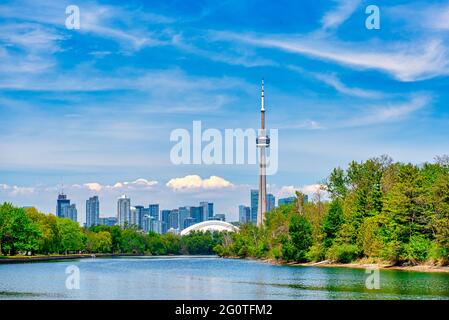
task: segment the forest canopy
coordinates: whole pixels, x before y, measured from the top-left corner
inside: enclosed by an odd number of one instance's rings
[[[351,162],[346,169],[335,168],[323,184],[323,192],[328,193],[328,200],[322,201],[322,194],[313,201],[305,203],[303,195],[298,192],[296,203],[278,207],[267,214],[265,224],[259,228],[253,225],[243,225],[239,233],[227,235],[221,245],[216,248],[219,255],[226,256],[251,257],[274,259],[288,262],[329,261],[345,263],[360,259],[397,264],[417,264],[428,262],[443,265],[448,264],[449,258],[449,157],[437,157],[435,163],[414,164],[395,162],[386,155],[361,162]]]

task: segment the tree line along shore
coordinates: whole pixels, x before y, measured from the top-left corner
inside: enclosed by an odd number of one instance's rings
[[[303,195],[298,192],[296,203],[277,208],[266,214],[264,226],[242,225],[239,233],[225,235],[222,243],[215,249],[220,256],[250,257],[285,263],[315,263],[326,261],[322,265],[331,264],[375,264],[386,266],[399,266],[410,267],[419,265],[446,266],[449,261],[449,156],[436,157],[435,162],[418,165],[396,162],[386,155],[361,162],[351,162],[346,169],[335,168],[323,184],[323,189],[327,192],[329,200],[324,201],[319,191],[315,196],[314,201],[305,203]]]
[[[222,241],[223,234],[215,232],[193,232],[185,236],[181,236],[169,233],[162,235],[153,232],[145,233],[132,226],[125,228],[118,226],[107,226],[101,225],[88,228],[80,227],[78,223],[66,218],[60,218],[53,215],[41,213],[34,208],[18,208],[9,203],[5,203],[0,206],[0,258],[7,259],[27,258],[37,256],[57,259],[58,256],[70,255],[74,257],[81,257],[86,254],[113,254],[117,255],[130,254],[169,255],[207,255],[214,254],[213,248]]]
[[[348,264],[353,265],[377,264],[381,266],[400,266],[408,268],[425,265],[443,268],[449,264],[449,156],[437,157],[434,163],[415,164],[395,162],[386,155],[361,162],[351,162],[345,169],[335,168],[323,183],[323,190],[316,193],[312,202],[305,202],[303,193],[298,192],[295,203],[280,206],[267,213],[265,223],[259,227],[252,224],[242,224],[238,233],[195,232],[185,236],[170,234],[161,235],[151,232],[146,234],[132,227],[124,228],[117,226],[96,226],[87,229],[70,220],[41,213],[34,209],[22,209],[7,203],[0,206],[0,256],[68,254],[80,253],[173,255],[182,254],[216,254],[222,257],[252,258],[287,264],[328,265]]]

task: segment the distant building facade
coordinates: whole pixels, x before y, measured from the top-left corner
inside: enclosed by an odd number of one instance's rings
[[[169,229],[179,229],[179,211],[178,209],[174,209],[170,211],[170,216],[169,220],[170,222],[168,230]]]
[[[243,205],[240,205],[239,208],[239,222],[242,224],[251,222],[251,208],[247,206]]]
[[[285,205],[292,203],[296,200],[296,197],[292,196],[293,197],[279,198],[278,201],[278,206]]]
[[[203,208],[202,206],[193,206],[191,207],[190,208],[190,217],[194,219],[195,223],[198,223],[204,221]]]
[[[259,191],[254,189],[253,188],[250,192],[250,200],[251,214],[251,218],[249,222],[257,223],[258,203],[258,199]]]
[[[112,226],[116,225],[117,223],[117,218],[115,217],[100,217],[99,220],[99,225]]]
[[[150,216],[151,216],[156,219],[158,220],[160,219],[159,216],[159,204],[150,204],[149,207],[149,212]]]
[[[67,195],[60,193],[58,196],[56,210],[56,216],[62,218],[68,218],[76,222],[77,222],[77,212],[76,205],[70,203],[70,199],[67,198]]]
[[[214,216],[214,204],[210,202],[208,204],[208,219],[213,218]]]
[[[63,218],[67,216],[64,215],[64,208],[70,206],[70,201],[64,193],[60,193],[58,196],[56,210],[56,216],[59,217]]]
[[[161,210],[161,221],[162,225],[161,226],[162,230],[162,234],[163,234],[167,233],[170,228],[170,214],[171,210]]]
[[[72,220],[73,221],[77,222],[77,212],[76,205],[74,204],[72,204],[68,206],[64,206],[62,209],[63,215],[64,218],[68,218]]]
[[[226,221],[226,217],[225,214],[215,214],[212,219],[212,220],[221,221]]]
[[[86,200],[86,227],[89,227],[88,228],[92,226],[99,225],[100,224],[99,219],[99,200],[98,196],[93,196]]]
[[[139,229],[143,229],[144,223],[145,208],[144,207],[140,205],[137,205],[133,208],[135,208],[135,224]]]
[[[266,207],[267,213],[275,208],[275,196],[273,194],[269,193],[266,197]]]
[[[130,199],[126,195],[122,195],[119,199],[118,197],[117,206],[117,217],[118,223],[121,227],[125,227],[126,226],[131,225],[131,203]]]
[[[179,219],[178,228],[181,230],[185,228],[185,223],[186,219],[190,218],[190,208],[188,207],[179,207],[178,209],[179,215]]]

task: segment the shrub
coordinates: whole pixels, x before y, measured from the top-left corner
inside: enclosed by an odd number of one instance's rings
[[[380,251],[380,256],[383,260],[390,261],[390,262],[395,263],[399,261],[401,247],[401,243],[400,242],[396,240],[397,241],[391,241],[384,244],[384,245]]]
[[[426,260],[430,251],[431,241],[423,237],[418,235],[413,235],[410,239],[408,243],[404,244],[404,251],[402,257],[401,255],[401,260],[405,260],[413,264],[417,264],[418,263]]]
[[[437,264],[442,265],[447,265],[449,261],[449,253],[447,249],[443,247],[438,244],[433,242],[430,247],[428,256],[431,261]]]
[[[350,244],[341,244],[337,245],[333,245],[328,251],[326,255],[326,258],[330,260],[342,263],[348,263],[352,261],[358,257],[360,253],[358,248],[356,245]]]
[[[320,244],[315,244],[311,246],[309,251],[307,255],[308,256],[308,260],[313,261],[320,261],[324,260],[325,256],[325,251],[322,245]]]

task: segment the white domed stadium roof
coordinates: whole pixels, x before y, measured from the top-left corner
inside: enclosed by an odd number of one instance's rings
[[[186,235],[193,231],[211,231],[211,232],[215,231],[222,232],[222,231],[235,232],[239,230],[239,228],[229,223],[223,221],[215,220],[207,220],[209,221],[204,221],[193,225],[181,231],[181,236]]]

